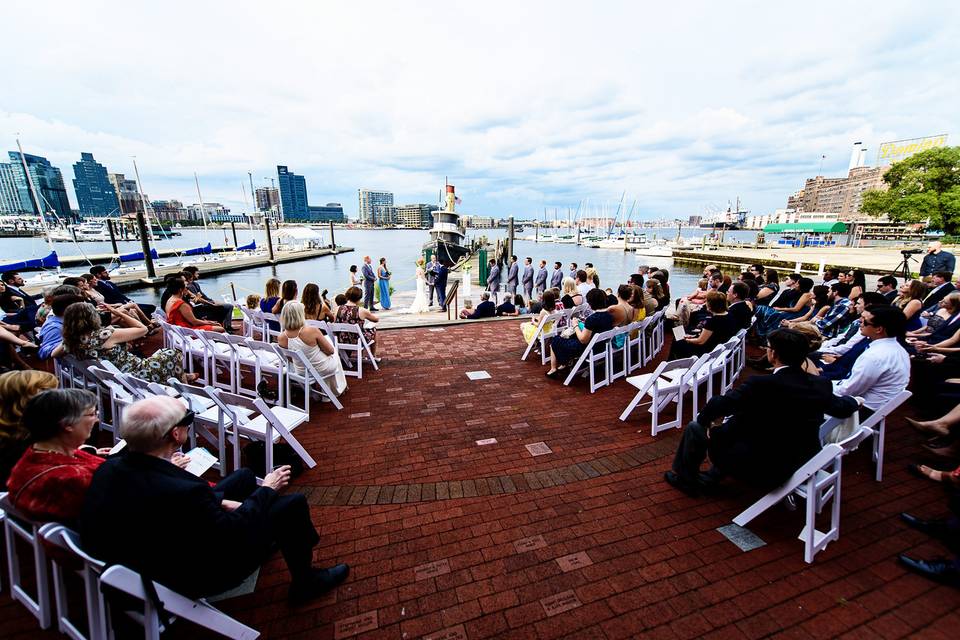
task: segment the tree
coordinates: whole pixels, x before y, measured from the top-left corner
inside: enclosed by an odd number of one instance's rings
[[[960,233],[960,147],[939,147],[918,153],[891,166],[884,175],[883,180],[890,187],[886,190],[871,190],[864,193],[860,211],[875,216],[886,214],[894,221],[914,223],[929,221],[929,228],[943,230],[946,234],[953,235]]]

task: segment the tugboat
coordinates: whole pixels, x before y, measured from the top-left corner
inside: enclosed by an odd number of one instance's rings
[[[455,211],[456,198],[454,185],[446,184],[445,209],[433,212],[433,225],[429,232],[430,239],[422,248],[431,250],[441,262],[450,265],[455,264],[469,254],[469,248],[462,244],[465,237],[464,229],[460,222],[460,216]]]

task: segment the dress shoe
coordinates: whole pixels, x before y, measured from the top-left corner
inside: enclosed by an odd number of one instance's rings
[[[309,577],[292,583],[289,592],[289,598],[292,604],[301,604],[323,595],[333,589],[346,580],[349,574],[349,566],[345,564],[338,564],[328,569],[313,569]]]
[[[898,558],[901,563],[911,570],[932,580],[945,584],[953,586],[960,587],[960,570],[957,565],[957,561],[950,561],[941,559],[927,560],[912,558],[902,553]]]
[[[946,522],[942,520],[925,520],[908,513],[904,512],[900,514],[900,519],[910,527],[936,538],[943,538],[947,536],[947,529]]]
[[[684,479],[673,471],[665,471],[664,478],[667,483],[691,497],[699,497],[701,488],[698,483],[694,483]]]

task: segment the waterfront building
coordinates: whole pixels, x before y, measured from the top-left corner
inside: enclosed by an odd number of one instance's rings
[[[180,200],[158,200],[150,202],[150,206],[157,218],[163,221],[177,222],[189,219],[189,213]]]
[[[840,214],[831,212],[805,212],[790,208],[776,210],[771,214],[748,216],[745,220],[744,228],[751,230],[763,230],[768,224],[789,224],[823,222],[840,222]]]
[[[73,165],[74,176],[73,185],[77,199],[80,216],[108,217],[119,209],[115,189],[109,180],[106,168],[101,164],[95,161],[92,153],[82,152],[80,161]]]
[[[60,169],[52,165],[46,158],[29,154],[23,154],[34,187],[37,191],[36,196],[46,213],[52,212],[63,221],[70,221],[72,214],[71,209]],[[21,210],[39,215],[30,192],[28,182],[21,159],[20,153],[11,151],[8,155],[19,197]]]
[[[395,216],[394,197],[392,192],[363,189],[358,189],[358,204],[359,220],[362,224],[381,225],[395,224]]]
[[[687,222],[688,226],[698,227],[701,223],[703,217],[699,215],[690,215]]]
[[[462,218],[466,227],[473,228],[493,228],[498,226],[498,221],[491,217],[473,215],[469,216],[464,215]]]
[[[143,203],[139,194],[136,181],[126,179],[125,175],[121,173],[108,173],[108,179],[113,187],[119,200],[119,207],[122,214],[135,214],[143,211]]]
[[[856,166],[849,169],[846,177],[826,178],[822,176],[806,179],[805,187],[788,198],[787,209],[809,212],[823,212],[838,213],[843,221],[858,216],[863,192],[873,189],[887,189],[886,185],[883,181],[883,174],[889,167],[876,167]]]
[[[15,175],[10,163],[0,163],[0,213],[19,213],[25,211],[21,205],[20,197]]]
[[[231,216],[229,208],[217,202],[204,202],[203,208],[207,221],[223,222],[224,221],[245,222],[247,218],[242,214],[237,214],[238,218],[234,220]],[[196,221],[202,221],[201,210],[199,204],[191,204],[187,209],[187,220]]]
[[[308,198],[304,176],[295,174],[289,171],[287,166],[278,165],[277,168],[281,209],[280,214],[280,222],[284,221],[288,218],[295,219],[306,218],[309,214]]]
[[[331,221],[339,223],[346,221],[342,205],[339,203],[328,203],[324,206],[314,206],[312,205],[308,207],[308,215],[305,221],[314,223],[327,222]]]
[[[262,187],[255,190],[255,202],[257,210],[263,212],[278,212],[280,209],[280,195],[279,190],[273,187]]]
[[[400,205],[395,207],[395,216],[396,224],[414,228],[428,228],[433,226],[434,219],[433,212],[438,211],[439,207],[437,205],[423,204],[416,204]]]

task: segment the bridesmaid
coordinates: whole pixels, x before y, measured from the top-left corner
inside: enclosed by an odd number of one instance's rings
[[[391,309],[391,304],[389,294],[389,282],[391,274],[388,270],[385,257],[381,257],[379,261],[379,267],[377,273],[380,298],[380,302],[382,309],[387,310]]]
[[[357,287],[362,289],[362,278],[358,274],[358,270],[356,265],[351,265],[349,269],[349,273],[350,281],[349,287]]]

